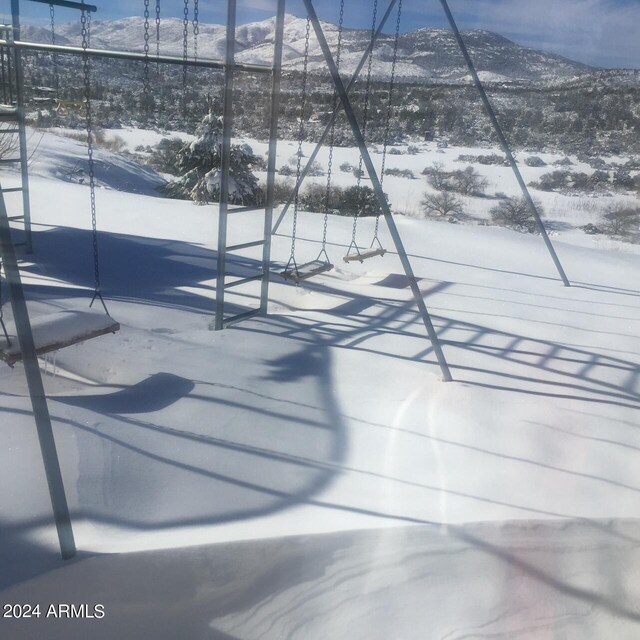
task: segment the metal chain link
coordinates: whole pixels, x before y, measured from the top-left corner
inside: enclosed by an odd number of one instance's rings
[[[402,6],[402,0],[399,0],[398,7],[394,40],[391,74],[388,92],[388,101],[384,132],[380,182],[383,187],[386,167],[386,162],[390,131],[395,83],[396,63],[397,63]],[[380,213],[376,216],[376,220],[372,245],[376,240],[379,242],[378,237],[380,217]]]
[[[298,145],[296,175],[296,184],[299,184],[301,172],[301,166],[302,150],[305,128],[305,114],[307,95],[309,46],[311,21],[307,16],[305,36],[305,41],[303,61],[302,90],[300,109],[300,115],[298,135]],[[295,259],[295,251],[299,202],[299,188],[297,188],[294,197],[294,203],[291,250],[289,264],[293,263],[297,272],[297,267]]]
[[[150,87],[149,64],[149,50],[150,32],[149,34],[150,25],[149,20],[150,16],[150,12],[149,8],[150,0],[144,0],[144,51],[145,57],[144,61],[143,84],[143,97],[145,113],[147,119],[149,118],[151,91]]]
[[[160,39],[161,13],[160,0],[156,0],[155,9],[155,19],[156,41],[156,56],[159,60],[160,54]],[[157,72],[158,78],[160,75],[160,63],[158,59],[157,66]]]
[[[325,212],[323,226],[322,251],[326,252],[327,235],[331,193],[332,171],[335,141],[335,132],[336,118],[334,118],[331,126],[329,150],[327,170],[327,181],[325,197]],[[338,72],[340,68],[344,15],[344,0],[340,1],[340,13],[339,18],[337,48],[335,61]],[[334,88],[332,100],[332,115],[337,110],[338,98],[337,90]]]
[[[198,46],[199,24],[199,0],[194,0],[194,17],[192,23],[193,28],[194,48],[194,60],[196,60],[198,56]]]
[[[57,55],[54,51],[52,54],[52,60],[54,72],[54,81],[56,96],[56,98],[59,98],[59,73],[57,61]],[[55,9],[53,4],[49,4],[50,20],[50,24],[52,45],[56,45],[55,20]]]
[[[372,65],[377,19],[378,0],[374,0],[371,33],[371,49],[369,53],[365,86],[365,97],[363,109],[363,116],[362,133],[363,141],[366,142],[371,81]],[[363,158],[361,153],[359,160],[357,175],[357,190],[358,204],[355,212],[352,229],[352,246],[357,247],[356,241],[357,231],[357,222],[364,208],[364,198],[360,188],[361,187]]]
[[[100,278],[99,250],[98,241],[95,185],[93,124],[92,120],[91,97],[91,74],[90,59],[87,51],[90,41],[90,20],[87,13],[83,8],[81,15],[82,34],[83,64],[85,109],[85,117],[87,137],[88,171],[89,178],[92,231],[94,266],[94,297],[92,304],[98,297],[104,306],[100,289],[101,285]]]
[[[182,90],[183,96],[183,118],[186,119],[187,111],[187,68],[186,64],[188,56],[188,29],[189,21],[188,17],[189,13],[189,0],[184,0],[183,21],[183,72],[182,77],[183,85]]]

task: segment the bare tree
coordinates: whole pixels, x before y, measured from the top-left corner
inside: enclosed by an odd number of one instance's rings
[[[434,162],[431,167],[426,167],[422,173],[427,176],[427,179],[430,185],[435,189],[439,191],[444,191],[449,189],[449,174],[444,169],[444,165],[439,162]]]
[[[520,231],[525,231],[533,234],[537,228],[530,206],[526,199],[523,197],[518,198],[514,197],[510,197],[503,200],[497,205],[490,210],[491,217],[494,223]],[[543,216],[544,212],[540,203],[536,202],[536,207],[540,215]]]
[[[604,222],[601,228],[609,235],[623,237],[640,230],[640,209],[630,207],[622,204],[619,204],[610,211],[604,214]]]
[[[488,185],[488,181],[471,166],[467,166],[464,170],[459,170],[454,172],[451,177],[452,184],[451,189],[457,192],[467,196],[484,194]]]
[[[464,214],[464,206],[462,200],[448,191],[444,191],[434,194],[425,193],[421,202],[422,209],[427,216],[438,218],[453,216],[459,216]]]

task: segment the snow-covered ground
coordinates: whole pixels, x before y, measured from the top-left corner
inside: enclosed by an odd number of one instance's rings
[[[269,315],[220,332],[209,331],[214,308],[217,234],[216,209],[153,196],[159,179],[151,170],[101,150],[98,199],[103,288],[112,315],[123,325],[120,333],[60,351],[44,378],[80,555],[74,562],[59,561],[46,486],[22,368],[0,370],[0,537],[0,585],[3,603],[87,602],[107,607],[104,620],[0,620],[2,638],[125,638],[638,638],[640,626],[638,563],[640,480],[636,458],[640,445],[640,258],[636,247],[588,236],[573,228],[581,209],[551,236],[573,286],[563,288],[540,238],[495,227],[441,223],[400,215],[395,217],[456,381],[444,384],[386,228],[381,238],[390,253],[360,265],[341,261],[351,234],[351,219],[331,217],[328,251],[337,268],[296,288],[276,275],[290,253],[290,216],[273,239],[274,270]],[[81,155],[82,143],[47,134],[33,160],[31,185],[36,253],[22,268],[33,315],[88,305],[93,280],[87,187],[65,173]],[[298,261],[317,257],[323,216],[303,212],[299,222]],[[415,180],[387,177],[385,187],[399,211],[427,189],[423,176]],[[229,243],[259,239],[262,214],[231,216]],[[476,150],[425,150],[419,156],[389,156],[389,166],[421,166]],[[229,258],[229,271],[242,276],[258,268],[260,255],[254,248]],[[249,286],[227,292],[233,310],[256,306],[258,290]],[[489,191],[508,191],[509,169],[498,167]],[[373,220],[361,220],[359,239],[371,239]],[[337,149],[335,163],[358,160],[353,151]],[[295,152],[293,143],[280,145],[282,164]],[[548,219],[562,219],[564,199],[557,202]],[[525,168],[527,181],[542,170]],[[3,187],[16,178],[5,171]]]

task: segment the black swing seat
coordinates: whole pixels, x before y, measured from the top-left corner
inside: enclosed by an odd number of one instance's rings
[[[92,309],[74,309],[43,315],[32,320],[31,325],[37,354],[41,355],[51,352],[110,333],[116,333],[120,328],[120,324],[104,312]],[[20,361],[23,357],[17,336],[15,325],[8,323],[9,344],[4,335],[0,331],[0,359],[11,366]]]
[[[333,269],[334,265],[324,260],[317,259],[303,264],[297,267],[288,268],[279,275],[286,280],[292,280],[296,282],[299,282]]]
[[[372,248],[362,251],[357,252],[352,254],[348,254],[343,257],[344,262],[358,261],[362,262],[367,259],[377,256],[384,256],[386,252],[386,249],[380,247],[378,248]]]

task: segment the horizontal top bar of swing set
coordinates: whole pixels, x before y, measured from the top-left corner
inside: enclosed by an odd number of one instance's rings
[[[82,10],[93,13],[97,11],[97,7],[93,5],[86,4],[82,2],[77,2],[69,0],[27,0],[33,2],[67,8]]]
[[[200,58],[184,58],[179,56],[153,55],[146,55],[142,52],[87,48],[86,54],[91,57],[99,57],[155,63],[218,69],[224,69],[227,65],[222,61]],[[0,46],[12,47],[19,49],[77,55],[84,55],[85,51],[82,47],[23,41],[15,41],[0,39]],[[235,63],[231,68],[236,71],[272,74],[274,68],[262,65]]]

